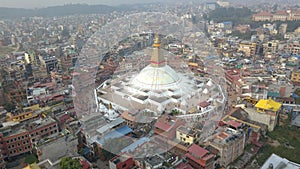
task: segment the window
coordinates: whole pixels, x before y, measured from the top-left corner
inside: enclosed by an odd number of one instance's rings
[[[22,136],[22,139],[24,139],[24,136]]]
[[[33,135],[35,134],[31,134],[31,137],[35,136]]]
[[[13,148],[16,146],[13,144],[10,146]]]
[[[122,168],[125,168],[126,167],[126,163],[122,165]]]

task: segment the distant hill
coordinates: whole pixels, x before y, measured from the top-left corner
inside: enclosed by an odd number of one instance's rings
[[[96,5],[76,4],[69,4],[71,5],[57,6],[49,7],[45,8],[33,9],[11,8],[0,7],[0,19],[10,19],[24,17],[31,17],[35,16],[44,17],[63,16],[77,14],[101,14],[110,13],[114,11],[126,10],[123,8],[125,7],[115,7],[103,5]]]

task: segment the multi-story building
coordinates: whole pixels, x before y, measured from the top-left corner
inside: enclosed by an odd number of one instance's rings
[[[24,58],[27,65],[28,64],[35,64],[36,62],[36,58],[34,53],[32,52],[28,53],[30,52],[27,53],[27,51],[24,56],[26,57]]]
[[[196,140],[198,137],[199,139],[199,133],[197,129],[188,127],[186,126],[181,126],[177,128],[176,133],[176,139],[179,140],[184,143],[192,145],[190,144],[193,144]]]
[[[186,158],[191,166],[192,166],[196,169],[212,169],[214,168],[213,163],[214,163],[214,159],[215,155],[212,154],[207,150],[195,144],[192,145],[192,146],[188,148],[188,152],[185,155]]]
[[[1,132],[0,134],[0,169],[5,169],[6,167],[6,162],[4,161],[4,157],[3,153],[4,149],[4,145],[3,136]]]
[[[292,54],[299,55],[300,53],[300,45],[299,41],[294,41],[294,42],[286,44],[286,46],[284,48],[285,50]]]
[[[50,56],[47,54],[43,55],[39,55],[39,59],[41,64],[44,68],[46,68],[47,73],[49,74],[50,72],[58,67],[58,61],[56,57],[54,56]]]
[[[247,117],[251,120],[254,121],[267,125],[269,131],[273,131],[276,125],[277,124],[279,111],[281,107],[281,103],[275,101],[271,99],[263,100],[262,98],[261,101],[260,99],[256,105],[255,104],[256,111],[250,108],[247,108],[245,109],[249,116]]]
[[[232,162],[238,158],[242,153],[243,155],[245,144],[245,134],[241,132],[228,128],[224,131],[222,131],[214,135],[213,136],[211,140],[209,141],[209,145],[215,149],[218,150],[218,154],[220,157],[218,160],[219,164],[223,166],[227,166]]]
[[[257,46],[256,43],[247,42],[243,42],[239,44],[239,46],[238,51],[242,51],[245,55],[247,57],[253,56],[255,55],[257,50]]]
[[[32,146],[29,133],[27,130],[23,129],[17,129],[19,130],[12,131],[5,136],[1,135],[3,138],[2,137],[4,147],[3,147],[2,151],[3,150],[2,154],[6,157],[8,158],[12,157],[26,153],[31,152],[32,148]]]
[[[292,72],[291,77],[291,81],[295,83],[299,83],[300,81],[300,70],[298,69],[294,69]]]
[[[256,14],[255,13],[252,17],[252,20],[255,21],[271,21],[273,16],[271,13],[267,12],[261,12]]]
[[[274,41],[270,41],[268,42],[263,44],[263,51],[264,55],[268,54],[269,53],[276,53],[278,49],[278,45],[279,41],[277,40],[272,40]]]
[[[289,14],[285,11],[277,11],[274,15],[273,13],[272,20],[275,21],[284,21],[288,20]]]
[[[56,121],[50,117],[47,118],[43,120],[39,120],[41,119],[35,121],[29,125],[28,129],[30,136],[31,142],[34,143],[39,141],[39,139],[44,138],[58,134],[58,125]]]
[[[284,21],[289,20],[291,21],[296,20],[300,20],[300,10],[290,10],[284,11],[280,10],[282,11],[278,11],[275,13],[263,12],[257,13],[252,16],[252,20],[255,21]]]
[[[285,34],[287,30],[287,26],[289,25],[285,24],[281,24],[279,27],[279,34]]]
[[[126,153],[123,153],[115,157],[110,160],[109,161],[109,169],[130,169],[134,166],[134,162],[133,158],[130,154]]]

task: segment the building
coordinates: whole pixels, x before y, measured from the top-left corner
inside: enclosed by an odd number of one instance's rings
[[[262,12],[255,14],[252,16],[252,20],[255,21],[271,21],[273,18],[273,14],[272,14],[268,12]]]
[[[285,44],[287,45],[283,48],[286,50],[291,54],[298,55],[300,54],[300,45],[299,41],[295,41],[293,42]]]
[[[199,137],[200,131],[194,128],[191,128],[183,125],[179,127],[178,127],[176,131],[176,139],[182,142],[190,145],[194,143],[195,143],[195,142]]]
[[[278,51],[278,47],[279,41],[277,40],[273,40],[268,42],[267,42],[263,44],[263,53],[266,57],[266,55],[271,53],[272,54],[277,52]]]
[[[214,168],[213,163],[214,163],[214,159],[215,155],[212,154],[207,150],[195,144],[194,144],[188,148],[188,151],[185,156],[191,166],[192,166],[196,169],[212,169]]]
[[[149,115],[142,117],[141,122],[142,124],[144,120],[150,120],[154,117],[159,116],[167,111],[178,110],[181,114],[183,119],[189,111],[189,118],[191,115],[190,110],[196,107],[199,102],[208,100],[211,92],[212,94],[211,88],[215,87],[216,84],[209,79],[194,80],[197,78],[187,69],[181,70],[176,59],[176,65],[169,66],[169,62],[165,61],[169,53],[160,48],[160,42],[159,35],[156,35],[154,44],[152,49],[152,54],[149,65],[148,65],[139,71],[139,68],[135,71],[121,75],[122,78],[118,78],[108,81],[109,85],[106,83],[101,84],[96,90],[97,96],[95,98],[98,104],[97,109],[100,111],[102,104],[111,105],[113,109],[130,112],[123,115],[127,120],[128,124],[133,127],[137,124],[130,124],[133,119],[139,123],[139,119],[133,117],[137,109],[138,110],[137,114],[145,112]],[[203,84],[210,80],[210,86]],[[200,112],[196,110],[195,114],[200,114]],[[178,71],[175,70],[176,67]]]
[[[291,74],[291,81],[295,83],[299,83],[300,81],[300,70],[298,69],[294,69]]]
[[[53,119],[50,117],[47,118],[42,120],[40,119],[35,121],[30,124],[29,125],[28,129],[30,136],[31,142],[34,143],[35,143],[44,138],[49,137],[47,138],[52,137],[58,134],[59,131],[57,122]]]
[[[36,64],[36,58],[34,53],[32,52],[28,53],[30,52],[26,52],[24,57],[26,64]]]
[[[298,169],[300,168],[300,164],[298,164],[288,160],[288,159],[283,158],[275,154],[272,154],[265,162],[261,168],[262,169],[274,169],[278,168],[293,169]]]
[[[154,155],[156,156],[148,157],[145,161],[145,168],[148,169],[157,169],[161,168],[163,164],[165,161],[165,160],[162,156],[158,155]]]
[[[245,145],[245,134],[236,130],[229,128],[228,128],[224,131],[222,131],[212,136],[212,138],[209,142],[209,145],[218,151],[218,155],[221,157],[218,159],[218,163],[223,166],[227,166],[235,160],[241,155],[243,154]]]
[[[261,101],[260,99],[256,105],[255,104],[256,111],[250,108],[246,108],[245,111],[248,113],[249,117],[250,120],[254,121],[267,125],[269,131],[273,131],[276,125],[277,124],[279,111],[281,107],[281,103],[275,101],[271,99],[263,100],[262,98]]]
[[[277,11],[274,15],[273,13],[272,20],[275,21],[284,21],[288,20],[289,14],[285,11]]]
[[[239,51],[240,51],[244,53],[246,57],[255,56],[255,55],[257,51],[257,47],[256,43],[247,42],[243,42],[239,44],[238,52]]]
[[[2,154],[6,157],[8,158],[20,155],[26,153],[31,152],[32,148],[32,146],[29,133],[27,130],[23,129],[16,130],[14,129],[15,131],[9,133],[5,136],[4,137],[1,133],[1,138],[3,142],[4,147],[3,148]]]
[[[0,169],[5,169],[6,167],[6,163],[4,159],[4,158],[2,151],[4,150],[2,150],[4,146],[3,144],[5,144],[1,141],[3,140],[0,140]]]
[[[39,59],[41,64],[46,70],[48,74],[55,69],[59,68],[58,67],[58,61],[56,57],[54,56],[50,56],[47,54],[42,54],[44,55],[39,55]]]
[[[180,126],[184,124],[184,121],[180,119],[173,116],[165,115],[163,116],[161,116],[157,121],[154,126],[154,133],[163,137],[164,138],[171,139],[176,137],[176,129]]]
[[[132,112],[124,111],[121,115],[121,117],[125,120],[127,125],[133,129],[136,129],[137,127],[141,128],[146,126],[150,124],[154,121],[154,118],[148,118],[144,116],[146,115],[142,112],[140,112],[136,111],[131,113]]]
[[[287,30],[287,27],[288,25],[284,23],[280,25],[279,28],[279,34],[285,35],[283,34],[285,34]]]
[[[134,162],[133,158],[130,154],[126,153],[123,153],[115,157],[110,160],[109,161],[109,169],[130,169],[134,166]]]

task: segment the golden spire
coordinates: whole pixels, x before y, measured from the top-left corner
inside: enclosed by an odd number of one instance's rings
[[[155,34],[155,37],[153,47],[158,48],[160,47],[160,43],[159,34]]]
[[[152,66],[155,67],[160,67],[164,65],[163,63],[165,62],[164,58],[163,57],[160,53],[159,50],[160,52],[160,43],[159,34],[155,34],[154,44],[153,45],[154,49],[153,50],[153,54],[150,61]]]

